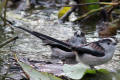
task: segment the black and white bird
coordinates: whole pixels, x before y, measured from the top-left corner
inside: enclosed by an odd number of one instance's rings
[[[113,37],[109,38],[105,38],[95,42],[92,42],[88,44],[83,46],[83,48],[94,50],[101,52],[105,53],[104,54],[104,56],[100,57],[89,54],[82,54],[77,52],[79,51],[74,51],[75,55],[76,53],[76,58],[78,62],[81,62],[85,64],[90,66],[91,67],[92,67],[103,64],[107,62],[112,59],[113,55],[114,54],[117,42],[116,38],[111,38]]]
[[[64,63],[69,64],[73,64],[77,63],[75,55],[72,51],[66,51],[62,50],[59,48],[58,48],[54,47],[56,48],[51,48],[52,52],[51,56],[53,60],[54,59],[59,59],[63,61]],[[73,46],[78,46],[78,47],[83,45],[87,43],[86,41],[85,34],[85,33],[79,30],[74,33],[74,36],[71,37],[71,38],[64,41],[66,43]]]
[[[95,42],[91,42],[91,43],[80,46],[72,45],[58,40],[48,36],[41,33],[36,32],[34,31],[30,31],[21,27],[17,27],[21,29],[22,29],[43,40],[47,40],[46,46],[47,45],[48,45],[52,47],[53,48],[58,48],[64,51],[71,52],[73,52],[75,54],[76,58],[77,61],[80,62],[81,62],[92,67],[103,64],[107,62],[112,59],[113,55],[115,51],[115,49],[117,42],[116,38],[110,37],[111,38],[106,38],[99,40]]]
[[[60,59],[63,63],[70,64],[76,64],[77,63],[75,54],[70,50],[71,51],[66,51],[56,47],[51,46],[51,52],[52,50],[51,58],[56,62],[60,61]],[[69,39],[63,41],[64,43],[74,46],[78,47],[84,45],[82,44],[86,44],[86,42],[85,33],[79,30],[75,32],[73,36]],[[43,42],[45,45],[52,44],[56,42],[51,41],[51,37],[47,36],[47,38],[45,34],[45,37],[43,34],[35,32],[36,31],[31,31],[21,27],[17,27],[19,28],[30,33],[35,36],[40,38]]]

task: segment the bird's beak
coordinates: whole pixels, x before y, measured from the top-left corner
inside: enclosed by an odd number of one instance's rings
[[[113,45],[117,45],[118,42],[114,43],[113,44]]]
[[[116,46],[118,42],[119,44],[119,40],[117,39],[116,39],[116,44],[115,42]]]
[[[113,45],[117,45],[118,42],[119,44],[119,40],[117,38],[113,38],[115,39],[115,43],[114,41]]]

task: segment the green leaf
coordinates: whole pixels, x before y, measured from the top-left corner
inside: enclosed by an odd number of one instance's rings
[[[86,75],[87,73],[90,74],[97,74],[97,72],[106,74],[110,73],[108,70],[104,69],[100,69],[96,70],[92,69],[87,69],[86,71]]]
[[[65,76],[69,77],[73,79],[81,79],[84,75],[86,71],[89,67],[83,64],[79,63],[80,64],[73,65],[69,65],[65,64],[63,67],[63,69]]]
[[[71,8],[72,7],[64,7],[59,11],[58,16],[59,19],[67,13]]]
[[[92,74],[96,74],[96,70],[88,69],[87,68],[86,73]]]
[[[17,60],[17,61],[20,65],[27,76],[30,80],[63,80],[51,74],[44,72],[40,72],[36,70],[27,64],[24,63]]]
[[[100,69],[96,71],[99,72],[106,74],[110,73],[108,70],[104,69]]]
[[[88,5],[87,9],[90,10],[99,8],[99,5]],[[85,3],[88,3],[99,2],[99,0],[85,0]]]

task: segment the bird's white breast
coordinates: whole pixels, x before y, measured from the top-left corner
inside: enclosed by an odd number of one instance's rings
[[[79,57],[77,53],[76,56],[77,56],[76,59],[79,63],[80,62],[81,62],[87,65],[91,65],[94,66],[103,64],[107,62],[112,59],[115,49],[115,47],[114,47],[110,49],[105,51],[105,56],[101,57],[97,57],[89,54],[84,54],[80,56]],[[87,46],[86,48],[92,49],[93,50],[91,47]]]

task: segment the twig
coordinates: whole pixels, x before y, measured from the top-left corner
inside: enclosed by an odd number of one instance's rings
[[[102,5],[100,4],[104,5],[102,4],[112,6],[119,5],[120,3],[118,2],[119,3],[106,2],[96,2],[92,3],[87,3],[81,4],[69,5],[65,5],[61,7],[72,7],[65,15],[60,18],[60,22],[65,22],[65,21],[69,16],[73,11],[74,13],[74,11],[78,6],[89,5],[95,5],[99,4]],[[76,20],[74,21],[77,21],[85,17],[94,12],[96,12],[102,9],[104,9],[104,7],[100,8],[92,10],[85,14],[81,16]]]
[[[66,7],[79,6],[92,5],[119,5],[120,3],[120,2],[114,3],[116,2],[95,2],[91,3],[86,3],[80,4],[68,5],[55,5],[58,7]]]
[[[10,21],[7,19],[6,18],[6,22],[7,22],[11,25],[15,24],[14,23]],[[0,17],[3,21],[4,19],[1,15]]]
[[[101,7],[97,9],[94,9],[84,14],[72,22],[74,22],[79,21],[84,18],[93,13],[101,10],[107,8],[111,7],[111,5],[103,7]]]
[[[18,37],[18,36],[11,38],[7,40],[0,44],[0,48],[1,48],[11,42],[19,38]]]
[[[4,22],[4,27],[6,24],[6,13],[8,0],[6,0],[4,8],[4,20],[3,18]]]

